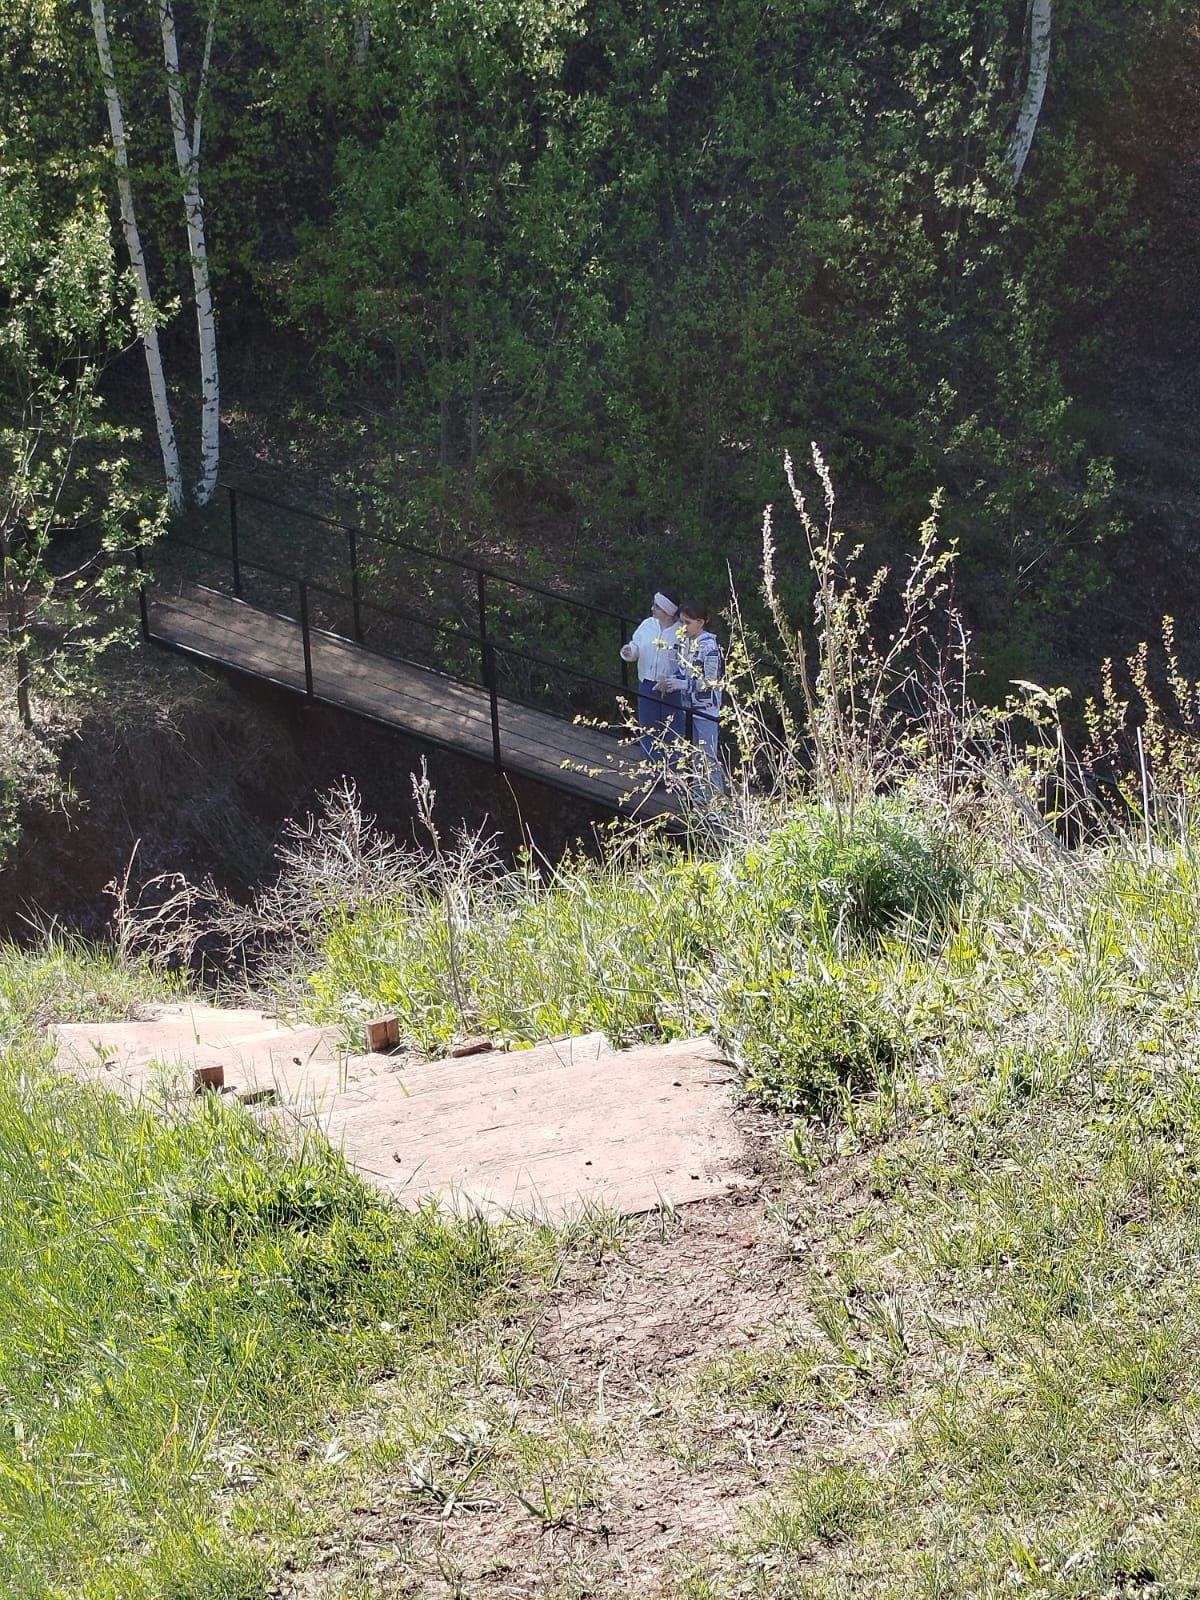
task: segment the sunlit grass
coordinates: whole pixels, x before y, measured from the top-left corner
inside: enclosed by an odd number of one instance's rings
[[[74,950],[0,957],[9,1051],[0,1097],[4,1296],[0,1327],[0,1588],[22,1600],[76,1593],[108,1600],[265,1595],[280,1556],[316,1570],[329,1540],[354,1550],[321,1592],[400,1594],[429,1539],[411,1530],[386,1559],[353,1542],[351,1505],[399,1494],[437,1529],[500,1507],[529,1527],[529,1541],[607,1517],[612,1486],[639,1456],[691,1475],[742,1473],[736,1535],[705,1541],[646,1581],[659,1596],[1034,1597],[1186,1596],[1200,1584],[1200,1288],[1200,882],[1194,834],[1013,855],[979,832],[954,839],[953,893],[925,888],[944,864],[931,826],[898,802],[882,812],[902,859],[881,881],[878,820],[863,845],[822,852],[820,815],[688,854],[663,851],[473,882],[444,880],[329,922],[316,1000],[347,1024],[365,1006],[395,1005],[413,1037],[436,1048],[469,1021],[517,1044],[547,1031],[601,1027],[619,1041],[711,1028],[742,1065],[746,1087],[777,1107],[786,1174],[771,1207],[787,1316],[624,1403],[562,1379],[538,1358],[539,1295],[554,1266],[621,1243],[612,1219],[587,1218],[571,1237],[396,1215],[369,1196],[319,1143],[284,1150],[244,1115],[209,1106],[169,1123],[43,1076],[33,1023],[40,1017],[111,1015],[152,996],[157,977]],[[617,1600],[619,1580],[586,1569],[595,1593]],[[480,1310],[501,1303],[513,1320],[488,1325]],[[772,1449],[788,1463],[763,1487]]]
[[[1200,1352],[1200,1296],[1193,1265],[1200,1246],[1200,1018],[1196,1007],[1200,917],[1191,834],[1144,850],[1122,841],[1049,864],[1035,877],[992,871],[951,947],[929,956],[911,1060],[884,1097],[848,1110],[837,1143],[858,1203],[824,1221],[821,1250],[797,1284],[797,1301],[817,1323],[821,1336],[738,1356],[701,1374],[697,1404],[761,1405],[797,1436],[805,1466],[768,1495],[748,1501],[741,1536],[675,1575],[671,1595],[883,1597],[1192,1595],[1200,1582],[1197,1356]],[[799,1229],[824,1180],[820,1169],[798,1176],[789,1211]],[[800,1441],[820,1403],[839,1424],[817,1430],[809,1455]]]
[[[844,837],[834,816],[818,805],[764,824],[760,834],[694,853],[659,845],[602,859],[570,858],[544,877],[532,869],[435,872],[407,892],[328,916],[308,994],[315,1015],[354,1031],[364,1013],[392,1012],[416,1048],[438,1054],[457,1033],[483,1031],[499,1043],[519,1045],[558,1035],[601,1030],[617,1045],[713,1032],[727,1045],[764,1101],[786,1108],[825,1108],[849,1093],[877,1086],[903,1050],[880,973],[924,950],[931,930],[953,922],[970,878],[962,851],[912,806],[899,800],[867,807]]]
[[[33,1030],[41,1016],[110,1016],[173,986],[75,946],[56,945],[42,956],[6,948],[0,955],[0,990],[10,1042],[0,1057],[0,1539],[0,1592],[14,1600],[67,1596],[104,1600],[261,1596],[269,1557],[261,1544],[228,1527],[227,1496],[278,1473],[289,1440],[308,1435],[382,1373],[400,1373],[466,1321],[531,1261],[530,1247],[478,1220],[399,1212],[370,1193],[318,1135],[295,1144],[258,1125],[248,1113],[207,1096],[193,1111],[169,1120],[48,1072]]]

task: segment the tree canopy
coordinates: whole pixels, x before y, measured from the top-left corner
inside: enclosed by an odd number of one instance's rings
[[[1144,100],[1155,52],[1188,20],[1181,4],[1094,0],[942,0],[920,5],[861,0],[721,0],[660,8],[637,0],[325,0],[109,4],[105,14],[113,61],[107,78],[87,15],[56,0],[17,0],[4,11],[0,89],[25,160],[38,166],[66,218],[85,187],[105,182],[115,234],[119,203],[104,91],[119,91],[155,319],[162,319],[168,387],[189,419],[215,394],[215,354],[202,380],[191,319],[202,300],[198,236],[223,339],[259,338],[285,356],[289,389],[314,411],[354,419],[364,441],[348,484],[397,525],[465,540],[556,520],[601,553],[625,544],[622,582],[640,581],[662,549],[686,553],[701,588],[744,559],[784,448],[821,438],[843,482],[869,484],[876,521],[899,530],[939,484],[982,624],[999,640],[1021,638],[1031,616],[1089,582],[1097,541],[1118,524],[1107,461],[1090,450],[1074,419],[1064,364],[1117,279],[1132,242],[1122,226],[1131,180],[1114,133]],[[210,447],[190,420],[180,427],[181,450],[211,480]]]

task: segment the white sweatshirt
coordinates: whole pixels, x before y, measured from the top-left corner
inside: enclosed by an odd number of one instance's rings
[[[670,624],[664,627],[652,616],[646,618],[635,630],[630,643],[636,654],[639,681],[654,681],[675,676],[678,672],[677,636],[678,624]]]

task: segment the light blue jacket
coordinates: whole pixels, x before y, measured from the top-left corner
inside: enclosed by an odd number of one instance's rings
[[[705,629],[693,640],[680,628],[679,658],[682,674],[680,682],[684,707],[715,716],[721,705],[724,670],[723,652],[715,636]]]

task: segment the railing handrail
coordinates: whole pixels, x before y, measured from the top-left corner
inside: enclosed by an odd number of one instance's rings
[[[333,517],[284,502],[250,489],[220,479],[218,486],[226,491],[356,536],[372,539],[390,548],[395,548],[440,564],[451,566],[559,603],[575,607],[626,625],[630,620],[624,613],[551,590],[463,557],[443,555],[426,547],[385,534],[371,531],[360,524],[347,523]]]
[[[631,692],[609,680],[539,655],[524,651],[514,645],[491,640],[492,648],[501,653],[515,656],[525,661],[566,672],[573,677],[602,686],[611,692],[630,698]],[[639,686],[635,697],[670,706],[671,702],[657,695],[644,695]]]
[[[571,678],[599,685],[611,693],[617,685],[580,669],[492,639],[488,636],[485,591],[486,573],[474,568],[478,582],[479,628],[477,637],[453,624],[428,621],[362,597],[355,567],[351,594],[267,564],[241,558],[238,546],[235,491],[230,497],[231,549],[228,558],[204,545],[177,535],[170,543],[231,564],[234,599],[241,600],[241,571],[244,567],[297,587],[305,698],[311,703],[317,698],[311,640],[314,632],[387,660],[388,654],[367,644],[362,635],[360,609],[362,605],[405,622],[417,622],[433,631],[469,640],[478,649],[482,685],[488,700],[493,763],[498,773],[504,772],[498,677],[496,665],[497,650]],[[352,605],[355,638],[313,625],[309,605],[310,591]],[[148,642],[154,639],[148,602],[144,550],[136,552],[141,570],[138,597],[142,635]],[[694,739],[694,711],[690,705],[685,707],[685,736],[690,744]],[[638,695],[663,707],[672,703],[657,694]],[[269,612],[292,625],[296,619]],[[354,551],[354,531],[347,528],[351,542]],[[453,681],[453,673],[441,674]]]
[[[291,572],[239,556],[239,566],[263,573],[291,584],[304,583],[311,592],[324,594],[328,597],[369,608],[403,622],[415,622],[432,630],[458,635],[474,643],[478,640],[476,634],[455,624],[430,620],[414,612],[407,612],[324,585],[300,573]],[[179,546],[213,557],[218,561],[227,562],[230,558],[222,552],[183,538],[173,533],[164,542],[164,547]],[[361,642],[342,635],[335,635],[357,644]],[[372,648],[364,644],[362,648]]]
[[[615,682],[557,660],[524,650],[506,641],[488,639],[488,644],[494,651],[566,674],[573,678],[598,685],[610,692],[625,694],[626,690]],[[405,612],[361,596],[356,600],[359,605],[403,622],[414,622],[435,632],[445,633],[464,639],[476,647],[480,641],[475,633],[451,623],[432,621],[413,612]],[[357,602],[353,595],[270,565],[239,557],[240,565],[292,584],[303,584],[309,591],[353,605]],[[406,659],[367,643],[319,626],[313,626],[312,631],[327,634],[383,658],[398,660]],[[221,552],[172,534],[166,542],[226,561],[228,557]],[[638,697],[664,705],[672,704],[660,696],[643,694],[639,688]]]

